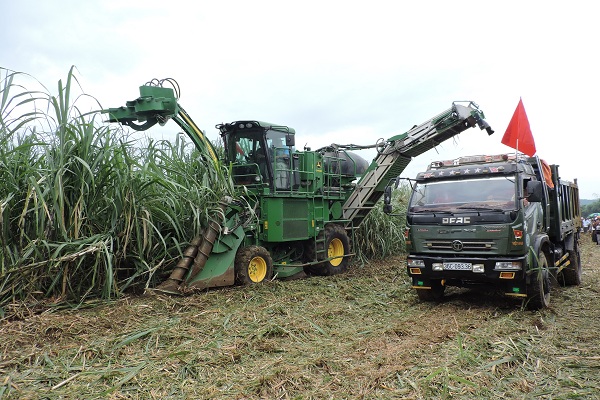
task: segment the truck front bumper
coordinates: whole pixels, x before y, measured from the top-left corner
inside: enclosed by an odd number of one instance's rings
[[[410,255],[407,260],[407,271],[412,281],[413,289],[430,289],[432,285],[441,283],[447,286],[468,287],[483,286],[487,285],[502,290],[508,295],[522,297],[526,297],[526,275],[525,271],[526,261],[526,256],[518,257],[488,257],[484,258],[474,257],[464,257],[458,258],[454,257]]]

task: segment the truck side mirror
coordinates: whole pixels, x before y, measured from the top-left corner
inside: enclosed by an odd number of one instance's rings
[[[526,188],[528,196],[527,195],[527,200],[530,202],[541,202],[543,198],[543,191],[542,182],[540,181],[534,181],[532,180],[527,182],[527,184]]]

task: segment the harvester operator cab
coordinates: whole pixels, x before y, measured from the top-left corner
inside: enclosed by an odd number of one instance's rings
[[[232,165],[232,178],[235,185],[254,186],[267,186],[275,190],[290,190],[292,185],[292,155],[295,151],[294,130],[290,128],[257,121],[239,121],[229,124],[216,125],[221,132],[226,150],[226,161]]]

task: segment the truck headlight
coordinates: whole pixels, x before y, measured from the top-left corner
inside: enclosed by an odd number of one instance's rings
[[[513,261],[497,261],[495,264],[494,270],[507,270],[511,271],[520,270],[522,269],[522,264],[521,262]]]
[[[425,264],[423,260],[419,259],[407,259],[407,263],[408,267],[412,267],[423,268],[425,267]]]
[[[443,271],[443,263],[433,263],[432,266],[432,270],[435,271]]]
[[[485,269],[484,264],[473,264],[472,269],[473,273],[484,273],[485,271]]]

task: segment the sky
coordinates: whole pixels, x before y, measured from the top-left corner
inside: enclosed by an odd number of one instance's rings
[[[404,132],[451,107],[453,101],[475,101],[496,133],[491,136],[475,127],[415,158],[400,176],[412,179],[432,161],[470,155],[515,152],[500,142],[519,100],[523,101],[539,156],[551,164],[559,164],[561,179],[579,182],[581,199],[600,198],[600,175],[596,166],[595,144],[600,138],[596,122],[600,107],[600,58],[598,52],[600,3],[596,1],[514,0],[494,1],[331,1],[199,0],[195,1],[61,0],[0,0],[0,68],[27,73],[56,96],[58,80],[65,80],[72,65],[82,91],[94,97],[104,108],[121,106],[139,96],[138,87],[155,78],[175,78],[181,89],[180,103],[212,141],[218,139],[216,124],[246,119],[260,120],[293,127],[296,131],[296,147],[315,149],[332,143],[370,145]],[[179,128],[172,122],[149,136],[174,137]],[[369,161],[376,155],[371,149],[358,153]]]

